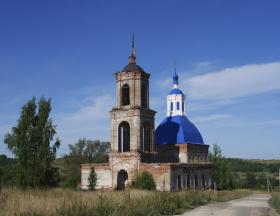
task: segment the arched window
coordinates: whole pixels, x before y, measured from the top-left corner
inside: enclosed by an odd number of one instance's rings
[[[206,175],[202,174],[202,187],[205,187],[206,186],[205,181],[205,176]]]
[[[152,133],[152,129],[149,124],[150,123],[145,123],[142,128],[142,151],[146,151],[150,152],[151,150],[151,146],[152,140],[151,142]]]
[[[177,189],[180,190],[181,188],[181,175],[178,175],[177,178]]]
[[[147,101],[148,103],[148,99],[147,92],[148,94],[147,90],[147,86],[144,82],[141,87],[141,95],[142,107],[145,107],[145,109],[148,105]]]
[[[183,113],[184,111],[185,106],[184,108],[184,102],[182,102],[182,109]]]
[[[170,109],[172,112],[173,110],[173,102],[171,102]]]
[[[180,103],[179,102],[175,103],[177,104],[177,110],[181,109],[180,108]]]
[[[122,106],[128,105],[130,104],[129,91],[129,86],[126,84],[122,86],[121,93],[121,102]]]
[[[195,176],[195,187],[198,188],[198,177],[196,173]]]
[[[123,122],[119,125],[118,132],[118,151],[121,152],[125,152],[130,151],[130,127],[128,123],[129,122]]]
[[[190,176],[191,175],[187,174],[187,188],[190,188],[191,187],[190,180]]]

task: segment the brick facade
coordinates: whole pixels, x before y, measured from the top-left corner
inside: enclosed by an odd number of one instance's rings
[[[208,188],[211,183],[211,165],[208,160],[208,145],[176,144],[169,145],[155,146],[154,135],[154,117],[156,112],[149,108],[149,79],[150,75],[142,70],[135,62],[134,50],[130,57],[130,63],[123,69],[128,71],[123,71],[115,73],[116,87],[116,104],[110,112],[111,120],[111,149],[109,164],[81,164],[81,185],[82,189],[88,189],[88,177],[91,169],[93,166],[97,174],[97,189],[113,189],[117,188],[122,189],[131,185],[133,179],[143,171],[147,171],[153,175],[158,190],[177,190],[185,187],[194,188]]]

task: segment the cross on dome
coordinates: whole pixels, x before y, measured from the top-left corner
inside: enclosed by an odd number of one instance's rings
[[[173,78],[173,83],[174,85],[178,85],[179,84],[178,79],[179,81],[179,77],[176,72],[176,66],[174,71]]]
[[[130,63],[134,64],[136,59],[135,52],[135,45],[134,34],[133,32],[132,37],[131,52],[131,53],[129,57],[129,63]]]

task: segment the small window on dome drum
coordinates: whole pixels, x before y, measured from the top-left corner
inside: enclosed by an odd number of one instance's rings
[[[129,86],[126,84],[122,86],[121,93],[121,105],[124,106],[128,105],[130,104],[129,93]]]
[[[180,105],[178,101],[177,104],[177,110],[180,110]]]
[[[172,112],[173,110],[173,102],[171,102],[170,109]]]

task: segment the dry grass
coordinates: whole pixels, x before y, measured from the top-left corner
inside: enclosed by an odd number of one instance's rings
[[[105,199],[113,201],[114,203],[123,202],[125,196],[125,192],[119,191],[103,191],[90,192],[80,191],[75,191],[70,189],[60,188],[51,189],[47,190],[33,189],[22,190],[16,189],[9,189],[5,188],[7,189],[2,189],[0,196],[0,207],[1,211],[5,215],[13,215],[25,212],[32,211],[40,213],[49,214],[54,213],[55,210],[63,206],[69,206],[74,203],[80,202],[88,206],[96,206],[96,202],[101,196]],[[148,195],[155,192],[143,191],[139,190],[131,190],[129,194],[132,199],[136,198],[140,198]]]
[[[213,201],[225,201],[242,197],[249,195],[250,191],[246,190],[226,191],[219,192],[215,194],[211,191],[202,191],[198,192],[194,191],[185,191],[174,193],[136,190],[122,191],[102,191],[91,192],[75,191],[68,189],[59,188],[46,190],[33,189],[23,190],[6,188],[1,191],[0,198],[0,215],[75,215],[78,211],[80,215],[148,215],[170,215],[176,213],[180,213],[187,209],[193,208],[200,205]]]

